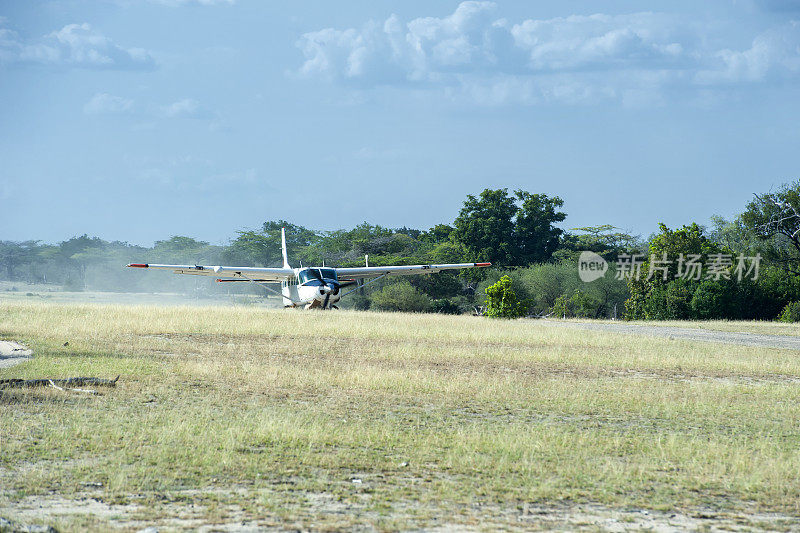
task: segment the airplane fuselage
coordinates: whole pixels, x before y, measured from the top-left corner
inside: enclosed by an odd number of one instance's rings
[[[322,267],[313,267],[295,269],[295,278],[281,283],[281,288],[283,303],[285,307],[323,308],[327,309],[338,303],[342,296],[341,285],[334,269]]]

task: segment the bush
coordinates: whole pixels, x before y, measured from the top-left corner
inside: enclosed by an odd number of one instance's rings
[[[731,293],[729,285],[721,281],[706,280],[700,283],[696,290],[690,302],[693,318],[703,320],[725,318],[732,318],[732,314],[736,311],[731,304]]]
[[[419,312],[423,312],[429,309],[431,302],[430,298],[416,289],[407,281],[403,280],[384,287],[383,289],[372,294],[371,299],[372,305],[378,309],[386,311]]]
[[[781,313],[779,317],[779,321],[784,322],[800,322],[800,301],[793,301],[786,305]]]
[[[499,281],[485,289],[487,310],[485,315],[495,318],[517,318],[525,315],[526,307],[523,303],[519,301],[512,287],[512,281],[510,277],[505,274]]]
[[[573,294],[575,290],[585,285],[578,277],[578,272],[575,264],[542,264],[519,270],[517,275],[525,292],[516,291],[520,298],[530,299],[531,311],[535,314],[545,314],[554,306],[557,299],[563,295],[567,297]]]
[[[451,314],[455,315],[461,313],[461,310],[458,304],[448,299],[436,299],[432,301],[429,310],[430,312],[444,314]]]
[[[658,285],[652,286],[641,302],[642,315],[638,317],[648,320],[684,320],[694,317],[694,310],[691,306],[698,282],[678,278],[670,281],[665,285]]]
[[[557,298],[552,308],[552,314],[556,317],[569,318],[573,317],[584,318],[596,318],[600,313],[601,301],[597,298],[591,295],[576,289],[571,296],[562,295]]]
[[[486,279],[477,284],[475,296],[475,303],[479,305],[485,303],[482,297],[486,295],[486,290],[497,283],[502,277],[508,277],[511,281],[510,289],[514,294],[519,302],[526,302],[529,297],[526,284],[522,280],[522,273],[523,269],[505,270],[506,271],[494,270],[487,273]]]
[[[664,318],[675,320],[684,320],[690,318],[691,314],[690,304],[695,290],[694,283],[682,278],[677,278],[668,283],[664,296],[664,300],[667,317]]]
[[[775,319],[782,315],[782,310],[790,303],[800,299],[800,276],[787,276],[784,270],[778,267],[768,266],[761,270],[759,278],[754,284],[756,288],[755,297],[750,299],[747,303],[748,309],[752,311],[752,316],[747,318]]]

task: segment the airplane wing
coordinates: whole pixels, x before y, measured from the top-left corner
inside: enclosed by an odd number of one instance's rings
[[[215,266],[191,265],[176,265],[154,264],[133,263],[127,265],[127,267],[138,268],[144,268],[160,270],[170,270],[178,274],[184,274],[208,276],[213,276],[219,278],[232,278],[236,280],[248,280],[264,282],[279,282],[288,280],[294,277],[294,271],[290,268],[271,268],[249,267]]]
[[[491,266],[491,263],[464,263],[460,264],[440,264],[422,265],[366,267],[342,268],[336,268],[337,275],[340,279],[344,278],[349,279],[375,277],[385,275],[409,275],[430,274],[440,272],[446,270],[454,270],[485,267]]]

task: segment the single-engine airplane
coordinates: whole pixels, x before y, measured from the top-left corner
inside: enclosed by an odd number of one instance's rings
[[[284,307],[301,307],[305,309],[338,309],[335,304],[348,294],[384,277],[388,276],[430,274],[442,271],[491,266],[491,262],[473,263],[370,267],[365,257],[366,267],[340,268],[317,267],[292,268],[288,261],[285,232],[282,227],[282,250],[283,266],[278,268],[244,267],[131,263],[126,267],[171,270],[175,273],[206,276],[215,276],[217,282],[251,282],[261,284],[267,290],[283,298]],[[271,283],[281,283],[281,292],[267,286]],[[356,287],[343,293],[343,288]],[[373,278],[365,282],[365,278]]]

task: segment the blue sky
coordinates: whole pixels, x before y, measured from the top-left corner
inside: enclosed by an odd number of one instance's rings
[[[143,244],[178,234],[221,243],[266,220],[281,218],[321,230],[350,227],[363,221],[381,225],[425,228],[454,220],[466,195],[499,186],[557,195],[565,199],[566,228],[607,223],[646,236],[662,221],[671,226],[739,213],[753,195],[800,177],[800,0],[547,2],[302,1],[289,3],[203,0],[35,1],[0,1],[0,239],[58,241],[82,233]]]

